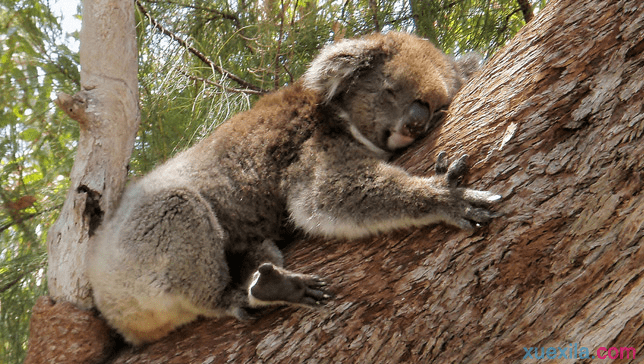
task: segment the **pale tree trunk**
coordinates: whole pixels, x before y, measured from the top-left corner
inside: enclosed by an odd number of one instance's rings
[[[80,35],[81,91],[72,97],[61,93],[56,103],[79,123],[80,133],[75,161],[71,174],[71,186],[59,217],[48,233],[48,286],[52,299],[70,301],[83,308],[89,308],[93,306],[89,283],[85,273],[85,259],[90,237],[105,215],[110,213],[122,192],[127,172],[127,168],[139,122],[138,93],[138,53],[136,41],[134,2],[130,0],[84,0],[82,29]]]
[[[182,328],[165,339],[141,349],[126,349],[110,361],[114,363],[299,363],[334,362],[341,363],[520,363],[525,356],[555,355],[555,362],[590,362],[579,359],[585,347],[593,357],[601,347],[633,347],[639,360],[644,357],[644,199],[643,188],[644,122],[644,3],[640,0],[553,0],[485,68],[461,93],[441,127],[397,161],[415,174],[430,174],[437,150],[469,154],[472,168],[466,184],[501,193],[505,197],[499,209],[504,215],[489,225],[470,234],[441,226],[407,230],[372,239],[351,242],[304,239],[293,244],[286,252],[287,268],[328,276],[337,297],[324,310],[276,309],[254,323],[240,323],[231,319],[202,321]],[[617,350],[598,352],[612,358],[620,355]]]
[[[113,343],[108,327],[90,311],[78,311],[74,306],[86,309],[93,306],[91,290],[85,270],[86,253],[94,231],[113,209],[123,189],[127,173],[127,168],[139,122],[138,91],[138,53],[136,41],[134,4],[133,0],[83,0],[82,27],[80,38],[81,89],[74,97],[60,93],[56,102],[68,115],[79,123],[80,133],[75,160],[71,173],[71,186],[58,219],[48,232],[48,286],[51,297],[41,297],[34,307],[31,320],[29,349],[25,363],[88,363],[99,362],[109,355]]]

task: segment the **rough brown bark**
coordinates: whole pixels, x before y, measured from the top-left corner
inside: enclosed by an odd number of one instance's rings
[[[68,363],[101,364],[113,353],[112,349],[116,342],[116,336],[104,320],[98,318],[97,313],[87,310],[81,310],[68,302],[54,302],[51,298],[42,296],[38,299],[32,310],[30,333],[29,351],[24,364],[44,364],[55,363],[59,364]]]
[[[71,186],[59,217],[48,233],[48,285],[51,296],[56,300],[68,301],[84,308],[93,307],[90,286],[85,273],[85,255],[93,230],[99,225],[103,216],[110,213],[122,191],[127,173],[127,168],[139,122],[138,95],[138,65],[134,5],[131,0],[83,0],[83,22],[80,37],[81,91],[73,96],[62,94],[58,97],[57,104],[79,123],[80,135],[75,162],[70,175]]]

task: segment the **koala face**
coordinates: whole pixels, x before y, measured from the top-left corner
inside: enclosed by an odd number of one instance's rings
[[[368,74],[357,79],[337,100],[337,108],[347,115],[348,120],[362,135],[379,148],[388,151],[392,151],[409,146],[414,140],[425,133],[431,125],[434,111],[429,103],[422,99],[418,99],[416,93],[403,82],[399,80],[387,78],[380,70],[372,70]]]
[[[376,34],[366,38],[347,40],[326,47],[314,61],[303,78],[305,85],[325,95],[325,101],[348,126],[355,138],[370,149],[385,153],[406,147],[430,129],[442,115],[445,109],[464,80],[455,62],[434,47],[430,42],[408,34],[391,32],[387,34]]]

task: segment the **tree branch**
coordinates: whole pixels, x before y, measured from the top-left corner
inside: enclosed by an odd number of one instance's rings
[[[190,52],[215,71],[225,77],[235,82],[249,90],[255,94],[263,94],[269,91],[259,87],[258,87],[244,80],[240,77],[226,70],[211,60],[198,50],[190,45],[184,40],[180,38],[175,34],[164,27],[154,18],[147,11],[139,0],[136,0],[137,6],[141,12],[150,22],[154,27],[162,33],[168,36]]]
[[[522,10],[520,9],[516,9],[506,16],[506,17],[502,27],[501,28],[497,33],[498,34],[497,39],[505,33],[509,24],[510,18],[515,14]]]
[[[72,96],[65,93],[61,92],[57,94],[57,99],[53,101],[60,108],[72,119],[78,122],[82,127],[87,127],[89,123],[88,117],[86,113],[87,103],[87,94],[81,91],[76,94]]]
[[[279,87],[279,75],[281,50],[281,46],[283,38],[284,28],[284,15],[285,11],[284,4],[283,0],[280,3],[280,21],[279,30],[276,49],[277,48],[274,60],[274,87],[277,88]]]
[[[380,32],[381,28],[379,24],[378,18],[377,13],[378,15],[378,11],[377,0],[369,0],[369,5],[370,9],[372,12],[372,17],[374,24],[374,28],[375,32]]]
[[[247,49],[253,54],[257,52],[252,46],[248,44],[248,41],[253,41],[253,39],[247,36],[244,32],[245,28],[240,19],[236,14],[222,11],[208,7],[182,3],[177,1],[167,0],[145,0],[145,2],[153,4],[159,4],[163,3],[167,4],[171,4],[185,8],[211,13],[216,15],[205,18],[207,22],[219,19],[228,20],[232,21],[240,37],[245,41],[244,44]]]
[[[11,281],[0,287],[0,294],[4,293],[6,291],[12,287],[16,284],[20,282],[23,277],[28,273],[26,272],[22,272],[24,273],[19,274],[19,276],[15,279]]]
[[[448,10],[453,7],[459,3],[463,2],[463,0],[455,0],[441,7],[441,10]]]
[[[218,15],[222,19],[231,20],[239,30],[242,28],[240,19],[233,13],[229,13],[225,12],[215,9],[207,7],[193,5],[191,4],[185,4],[180,2],[169,0],[160,1],[156,0],[145,0],[147,3],[156,4],[162,3],[171,4],[191,9],[204,11]]]
[[[533,17],[533,10],[528,0],[517,0],[517,4],[518,3],[523,14],[524,19],[527,24]]]
[[[30,219],[38,216],[42,214],[56,209],[60,209],[63,205],[58,205],[33,213],[13,218],[12,216],[12,221],[9,222],[0,226],[0,232],[4,231],[5,230],[14,225],[19,224]]]
[[[220,88],[226,92],[239,93],[254,94],[258,95],[263,93],[255,90],[233,88],[225,86],[217,82],[201,77],[193,75],[181,69],[176,69],[179,73],[191,80],[205,83]]]

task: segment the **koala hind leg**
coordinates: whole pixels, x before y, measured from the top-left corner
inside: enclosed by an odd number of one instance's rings
[[[225,235],[208,203],[195,191],[188,188],[176,188],[150,191],[136,184],[128,190],[114,216],[98,232],[88,258],[88,275],[92,285],[95,303],[106,319],[129,342],[135,345],[153,341],[166,335],[176,328],[201,316],[216,317],[235,313],[236,307],[249,306],[245,291],[237,292],[229,288],[231,280],[224,249]]]
[[[284,304],[301,306],[316,307],[324,305],[332,296],[326,291],[326,282],[319,277],[313,275],[301,274],[292,272],[269,263],[263,263],[253,275],[253,278],[248,288],[248,299],[252,307],[260,307],[270,305]]]
[[[230,272],[231,278],[231,282],[222,295],[224,300],[231,303],[228,313],[240,320],[245,321],[256,318],[261,315],[261,309],[258,305],[254,305],[249,301],[248,288],[251,284],[255,273],[262,264],[267,263],[272,264],[278,267],[283,267],[283,255],[275,243],[270,239],[265,239],[262,243],[253,245],[250,248],[239,251],[226,252],[226,257]]]
[[[312,307],[322,306],[331,297],[325,290],[326,282],[317,276],[294,273],[283,268],[283,256],[276,244],[271,239],[265,239],[261,244],[253,245],[248,249],[238,252],[226,254],[232,278],[232,284],[228,286],[224,295],[228,300],[243,303],[236,306],[231,304],[229,313],[238,319],[245,321],[261,316],[265,306],[284,305],[294,305]]]
[[[273,240],[267,239],[262,242],[260,249],[260,254],[259,259],[260,263],[269,262],[274,264],[279,267],[282,267],[284,263],[283,255]]]

